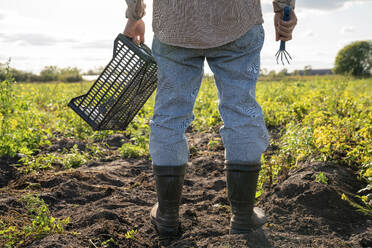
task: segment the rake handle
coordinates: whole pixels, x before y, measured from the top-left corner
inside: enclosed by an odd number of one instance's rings
[[[283,17],[283,21],[290,21],[291,12],[291,8],[290,6],[286,6],[284,9]],[[285,41],[281,41],[280,45],[280,49],[281,51],[285,50]]]

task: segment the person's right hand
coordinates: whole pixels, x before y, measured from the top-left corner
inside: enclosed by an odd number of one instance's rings
[[[295,10],[291,11],[291,17],[290,21],[284,21],[282,20],[283,16],[283,11],[280,12],[276,12],[274,18],[274,22],[276,37],[276,41],[287,41],[292,40],[292,36],[293,32],[294,29],[297,24],[297,17],[294,11]]]
[[[139,43],[144,43],[145,25],[145,24],[142,19],[138,20],[136,20],[128,19],[125,29],[123,33],[125,35],[133,39],[131,40],[137,45],[141,44]]]

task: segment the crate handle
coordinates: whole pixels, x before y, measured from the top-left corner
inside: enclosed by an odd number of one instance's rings
[[[140,46],[136,45],[132,40],[133,39],[120,33],[115,40],[114,43],[113,57],[115,57],[118,51],[117,48],[119,44],[119,40],[126,44],[130,49],[143,59],[150,62],[155,63],[155,61],[152,55],[151,49],[148,47],[143,43],[140,44]]]

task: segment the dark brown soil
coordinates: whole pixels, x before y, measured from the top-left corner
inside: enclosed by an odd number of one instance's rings
[[[48,204],[53,216],[59,218],[70,217],[70,222],[65,229],[71,234],[51,235],[28,244],[26,247],[105,247],[101,243],[113,237],[115,244],[109,242],[106,247],[279,247],[372,247],[372,219],[358,212],[342,199],[340,194],[345,193],[350,196],[358,190],[361,185],[353,171],[335,164],[316,163],[304,166],[296,171],[292,171],[284,181],[275,185],[260,197],[258,204],[267,213],[268,223],[262,230],[246,235],[228,235],[230,209],[227,202],[223,166],[223,149],[219,147],[207,150],[207,144],[212,134],[196,134],[190,143],[192,158],[185,181],[180,215],[182,224],[182,235],[176,240],[163,240],[159,239],[148,218],[150,209],[156,201],[156,196],[150,163],[147,159],[127,160],[117,158],[110,162],[92,162],[72,171],[48,171],[42,174],[17,177],[14,169],[4,162],[0,163],[0,217],[15,212],[24,213],[23,206],[15,201],[26,193],[37,193]],[[327,184],[315,183],[315,176],[322,171],[329,179]],[[126,239],[124,235],[128,230],[137,230],[136,239]],[[114,146],[120,146],[122,139],[118,135],[110,140]],[[59,149],[60,144],[55,144],[54,149]]]
[[[17,158],[13,159],[0,158],[0,188],[3,187],[7,186],[7,185],[11,180],[16,178],[18,173],[16,169],[10,165],[16,162],[17,160]]]

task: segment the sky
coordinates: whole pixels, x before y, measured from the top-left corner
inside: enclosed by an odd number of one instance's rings
[[[111,0],[107,1],[95,0],[0,0],[0,62],[4,63],[11,57],[11,66],[21,70],[37,73],[45,66],[54,65],[61,67],[77,67],[84,71],[104,66],[110,61],[112,54],[113,42],[117,35],[123,31],[126,23],[125,13],[126,5],[124,0]],[[291,71],[310,65],[314,69],[333,67],[336,54],[344,46],[353,41],[372,39],[372,0],[297,0],[296,11],[298,18],[298,24],[294,32],[292,41],[288,42],[287,49],[293,57],[293,62],[288,66],[277,65],[274,56],[280,45],[274,39],[273,13],[271,0],[261,0],[263,9],[265,35],[266,33],[265,43],[261,55],[261,68],[279,71],[285,68]],[[151,25],[152,17],[152,0],[144,0],[147,6],[144,20],[146,24],[145,44],[151,47],[153,33]],[[206,63],[205,68],[205,73],[212,73]]]

